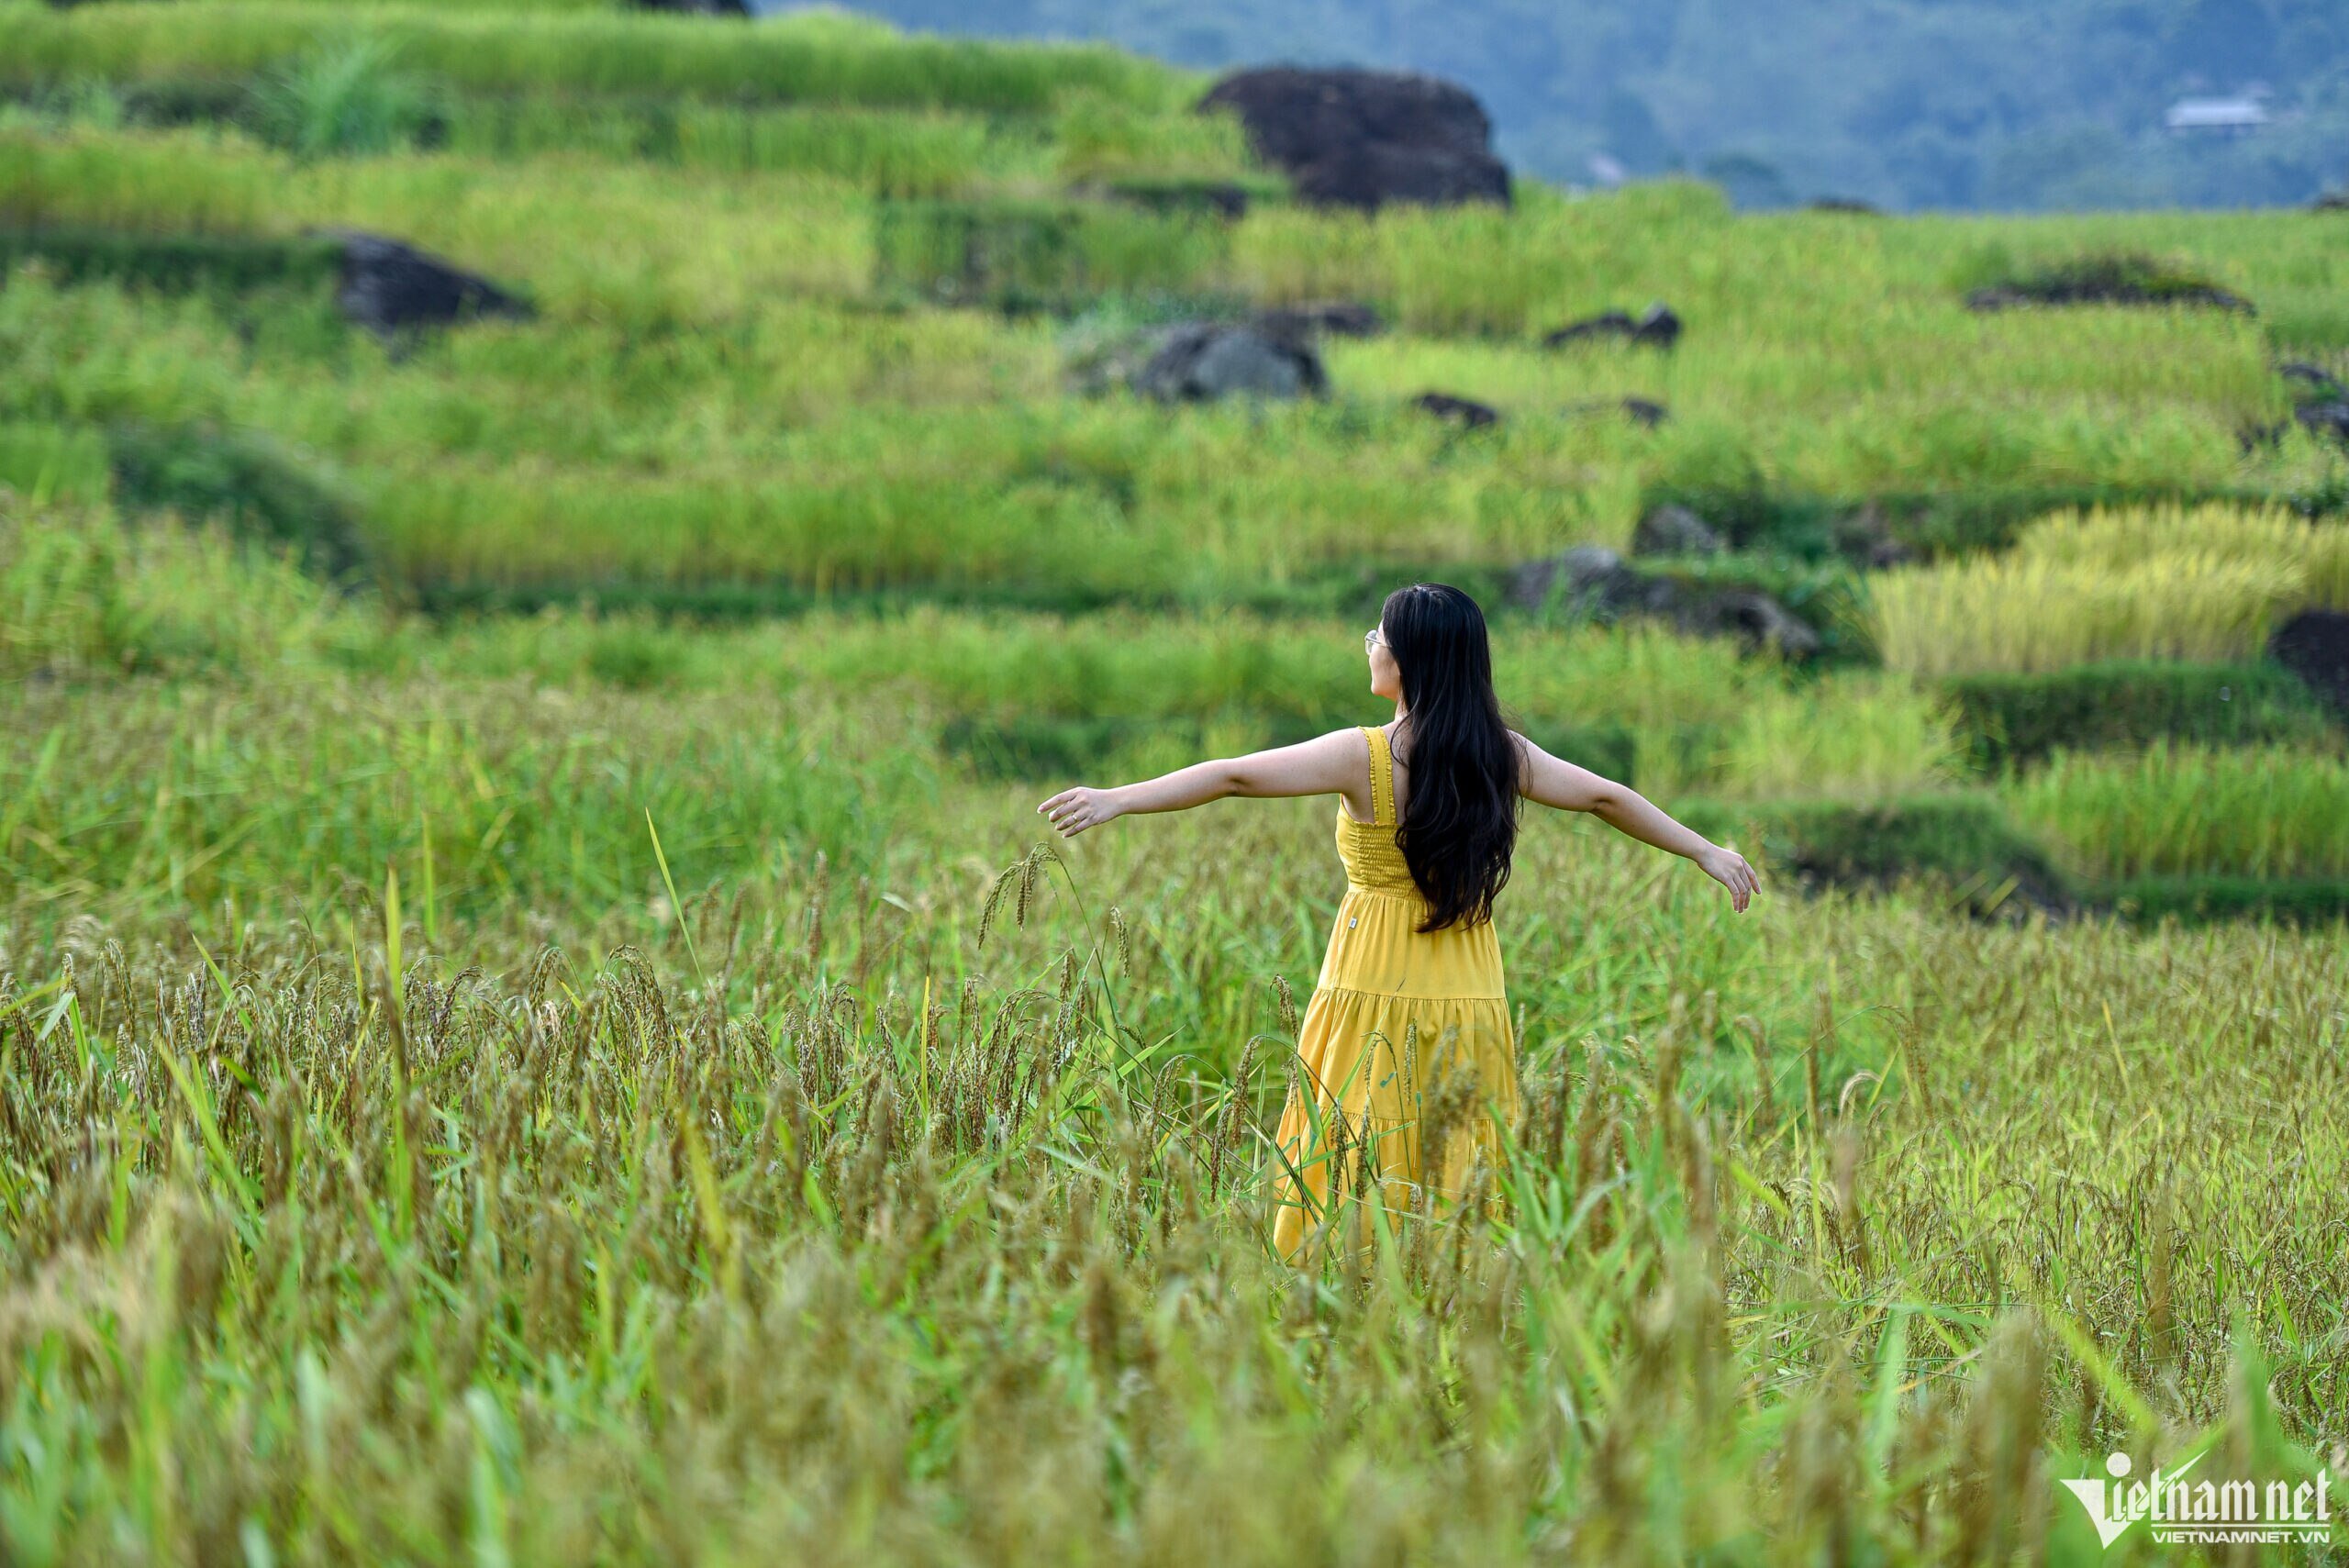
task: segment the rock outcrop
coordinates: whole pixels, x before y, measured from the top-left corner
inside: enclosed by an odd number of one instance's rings
[[[1666,504],[1651,509],[1636,525],[1631,545],[1634,556],[1713,555],[1728,548],[1722,536],[1688,507],[1675,504]]]
[[[1498,411],[1488,405],[1442,392],[1429,391],[1412,400],[1412,407],[1470,429],[1492,427],[1499,423],[1501,417]]]
[[[334,302],[347,320],[389,340],[417,328],[447,326],[482,317],[528,319],[535,314],[529,302],[487,280],[398,240],[355,230],[326,230],[322,236],[335,241],[340,249],[340,275]]]
[[[2349,612],[2314,609],[2299,613],[2275,628],[2266,646],[2268,656],[2295,673],[2317,693],[2344,723],[2349,723]]]
[[[1225,77],[1200,101],[1202,110],[1229,108],[1237,112],[1258,157],[1288,173],[1298,199],[1309,204],[1374,210],[1391,203],[1445,205],[1474,201],[1510,202],[1508,167],[1490,150],[1491,120],[1475,96],[1455,84],[1425,75],[1356,69],[1311,69],[1280,66],[1242,72]]]
[[[1130,384],[1139,394],[1163,402],[1208,402],[1237,395],[1285,399],[1324,395],[1329,387],[1323,362],[1308,340],[1276,333],[1258,324],[1186,323],[1165,329]]]
[[[1642,616],[1661,619],[1693,635],[1731,635],[1754,650],[1766,648],[1788,658],[1806,658],[1820,651],[1819,632],[1765,594],[1752,588],[1684,584],[1669,576],[1641,572],[1626,563],[1618,551],[1599,546],[1579,546],[1554,556],[1523,563],[1509,573],[1506,592],[1511,604],[1532,610],[1554,605],[1569,613],[1604,618]]]
[[[1673,349],[1684,327],[1680,317],[1667,306],[1658,301],[1636,318],[1624,311],[1609,311],[1569,324],[1546,334],[1541,341],[1545,348],[1559,349],[1590,342],[1614,340],[1665,350]]]
[[[1588,400],[1566,406],[1561,412],[1569,417],[1620,414],[1642,428],[1653,429],[1669,420],[1669,408],[1659,401],[1636,396]]]

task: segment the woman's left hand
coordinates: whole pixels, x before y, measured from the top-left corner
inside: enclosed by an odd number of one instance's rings
[[[1072,837],[1087,828],[1112,820],[1123,813],[1114,798],[1116,792],[1085,786],[1075,786],[1059,793],[1037,807],[1065,838]]]
[[[1722,846],[1712,845],[1695,858],[1701,868],[1729,889],[1735,913],[1743,913],[1753,893],[1758,890],[1758,876],[1742,855]]]

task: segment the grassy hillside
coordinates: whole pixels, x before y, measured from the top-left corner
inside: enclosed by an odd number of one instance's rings
[[[578,5],[0,4],[0,1556],[12,1562],[1154,1562],[2104,1561],[2057,1478],[2212,1443],[2232,1474],[2340,1475],[2344,908],[2343,716],[2267,651],[2288,617],[2349,606],[2349,455],[2293,417],[2349,365],[2349,273],[2340,214],[2126,215],[2005,220],[1736,214],[1709,187],[1668,181],[1586,199],[1528,183],[1513,209],[1335,216],[1297,206],[1180,71],[1108,50],[934,39],[832,13],[740,26]],[[1528,1096],[1486,1214],[1419,1214],[1305,1273],[1267,1254],[1272,1127],[1338,890],[1326,803],[1246,802],[1118,823],[1047,851],[1036,799],[1378,718],[1355,644],[1389,587],[1455,581],[1487,606],[1503,700],[1527,731],[1753,855],[1765,895],[1741,921],[1696,873],[1578,817],[1529,817],[1501,924]],[[1087,379],[1154,326],[1337,297],[1375,306],[1384,335],[1324,340],[1326,399],[1164,407]],[[1695,511],[1724,548],[1625,568],[1681,595],[1765,594],[1818,640],[1807,658],[1523,591],[1519,566],[1634,536],[1660,505]],[[421,245],[526,300],[528,316],[377,337],[338,304],[346,226]],[[1970,310],[1967,294],[2087,265],[2250,303]],[[1569,319],[1663,298],[1687,323],[1675,349],[1543,346]],[[1413,406],[1431,389],[1493,404],[1497,425],[1464,430]]]

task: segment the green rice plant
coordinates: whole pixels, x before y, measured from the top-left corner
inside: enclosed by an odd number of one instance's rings
[[[40,503],[101,505],[108,496],[110,483],[106,446],[95,429],[0,419],[0,485]]]
[[[779,627],[729,631],[547,615],[525,622],[483,621],[427,650],[402,643],[395,656],[441,673],[578,682],[643,681],[682,690],[745,687],[868,692],[907,706],[936,734],[985,723],[995,734],[1054,735],[1053,754],[1088,745],[1096,769],[1137,764],[1145,740],[1157,734],[1191,748],[1219,726],[1235,752],[1359,723],[1369,708],[1348,622],[1298,622],[1223,612],[1177,617],[1106,611],[1072,624],[1057,617],[920,608],[878,615],[810,612]],[[1861,798],[1951,777],[1954,749],[1946,715],[1906,682],[1868,672],[1793,684],[1721,643],[1680,639],[1650,628],[1555,631],[1504,625],[1497,635],[1496,673],[1509,709],[1535,739],[1596,768],[1616,767],[1644,788],[1749,799],[1798,789]],[[1576,754],[1571,747],[1587,738],[1605,753]]]
[[[207,291],[226,297],[280,288],[290,293],[322,292],[339,270],[340,249],[328,240],[206,234],[160,235],[116,229],[47,226],[0,231],[0,265],[30,264],[44,279],[76,284],[106,278],[170,292]]]
[[[2242,658],[2259,649],[2275,617],[2308,604],[2341,603],[2343,525],[2308,522],[2281,511],[2206,506],[2060,513],[2026,528],[2008,553],[1882,574],[1871,584],[1877,643],[1888,666],[1933,676],[1995,671],[2042,672],[2107,659],[2155,657],[2212,662]]]
[[[2316,525],[2301,539],[2305,584],[2304,603],[2310,606],[2338,609],[2349,606],[2349,527],[2336,521]]]
[[[173,512],[195,519],[217,521],[241,536],[259,538],[289,550],[321,574],[346,575],[362,567],[365,551],[353,517],[354,503],[330,473],[255,434],[196,426],[158,427],[128,422],[108,428],[106,442],[117,497],[126,509]]]
[[[1052,131],[1058,174],[1065,181],[1108,180],[1137,174],[1200,179],[1239,180],[1261,174],[1238,118],[1227,113],[1200,115],[1181,105],[1149,106],[1097,91],[1069,94],[1055,112]]]
[[[761,524],[769,495],[829,491],[888,512],[930,510],[894,471],[943,474],[935,510],[985,482],[1020,499],[943,525],[943,538],[1001,527],[1008,595],[1074,606],[1108,597],[1336,606],[1356,562],[1488,572],[1581,541],[1624,542],[1651,496],[1719,480],[1726,455],[1746,498],[1809,495],[2321,493],[2342,460],[2299,437],[2246,460],[2229,433],[2283,397],[2258,331],[2214,313],[2069,313],[2028,330],[1951,305],[1929,251],[1941,220],[1881,227],[1854,254],[1829,256],[1824,219],[1736,219],[1676,189],[1576,202],[1535,194],[1506,225],[1490,214],[1343,217],[1269,209],[1233,226],[1010,198],[884,206],[850,181],[612,161],[582,150],[518,159],[405,155],[299,164],[231,138],[186,133],[11,137],[0,163],[0,215],[36,236],[128,231],[122,275],[155,273],[185,246],[190,275],[245,279],[234,257],[290,256],[308,226],[346,224],[399,235],[529,292],[547,307],[540,324],[470,330],[391,367],[339,331],[323,299],[83,305],[76,289],[35,293],[8,312],[40,351],[17,354],[13,417],[45,422],[81,399],[150,421],[250,425],[394,484],[424,468],[470,537],[461,567],[395,551],[450,592],[749,594],[837,583],[957,593],[974,578],[911,534],[824,570],[799,532]],[[1241,415],[1062,399],[1046,329],[874,299],[876,273],[952,282],[1006,270],[1030,304],[1108,286],[1171,311],[1245,309],[1241,286],[1293,298],[1292,284],[1250,272],[1263,236],[1291,234],[1305,258],[1344,257],[1361,240],[1408,250],[1411,277],[1458,268],[1467,297],[1518,301],[1509,337],[1397,336],[1325,346],[1338,395],[1330,408]],[[745,510],[751,523],[667,526],[614,553],[591,520],[579,562],[625,577],[559,582],[560,548],[535,525],[507,527],[507,496],[548,474],[643,497],[656,517]],[[1670,294],[1695,324],[1672,356],[1544,351],[1524,331],[1651,291]],[[2288,215],[2201,221],[2178,232],[2241,268],[2331,275]],[[1121,519],[1102,561],[1021,556],[1022,506]],[[1505,422],[1469,439],[1406,406],[1431,386],[1498,402]],[[1672,419],[1651,431],[1609,410],[1631,394],[1667,402]],[[1027,250],[979,218],[1019,212],[1048,217]],[[819,141],[864,111],[791,109]],[[1484,290],[1521,264],[1527,288],[1513,297]],[[368,365],[365,396],[337,389],[354,365]]]
[[[570,172],[551,182],[544,167],[413,155],[303,164],[194,132],[109,140],[0,138],[0,222],[26,227],[75,225],[149,234],[193,231],[288,239],[311,227],[353,227],[395,235],[481,271],[526,284],[545,309],[595,319],[618,316],[636,321],[707,320],[741,313],[778,293],[861,295],[872,276],[871,199],[845,183],[796,175],[755,175],[558,160]],[[774,214],[787,204],[794,220],[778,225]]]
[[[1798,795],[1871,797],[1909,792],[1954,779],[1958,770],[1952,714],[1941,699],[1901,678],[1871,672],[1830,680],[1789,701],[1757,702],[1739,715],[1711,778],[1686,781],[1686,786],[1742,798],[1781,798]]]
[[[1094,203],[893,201],[881,205],[874,244],[880,285],[909,288],[947,304],[986,304],[1011,306],[1067,302],[1099,294],[1174,289],[1211,270],[1210,259],[1222,244],[1222,226],[1193,217],[1165,217]]]
[[[2243,658],[2259,648],[2272,621],[2302,590],[2302,574],[2293,567],[2192,554],[2151,559],[2128,571],[2065,566],[2020,555],[1987,559],[1954,567],[1890,573],[1872,585],[1878,646],[1887,665],[1923,677],[1987,671],[2042,672],[2112,658],[2164,658],[2210,662]]]
[[[2056,753],[2040,767],[2001,789],[2018,817],[2082,873],[2110,878],[2205,873],[2270,878],[2338,877],[2349,873],[2349,814],[2342,810],[2349,771],[2336,746],[2331,753],[2282,747],[2217,749],[2164,741],[2130,755]]]
[[[156,138],[99,137],[82,130],[59,138],[12,130],[0,133],[0,220],[16,228],[74,226],[146,234],[271,234],[283,229],[263,218],[284,172],[268,162],[226,151],[214,140],[187,134]]]
[[[305,158],[380,154],[412,147],[436,117],[429,91],[400,70],[396,50],[373,38],[357,37],[285,63],[266,75],[256,91],[256,118],[264,134],[289,151]]]
[[[1907,878],[1929,875],[1967,890],[1962,903],[1987,894],[1981,906],[1986,914],[2018,888],[2063,907],[2075,895],[2065,875],[2031,835],[2018,828],[2001,799],[1981,791],[1924,791],[1861,801],[1809,799],[1795,795],[1731,806],[1709,799],[1691,803],[1689,823],[1710,836],[1753,846],[1776,867],[1834,884],[1893,886]]]
[[[2082,665],[2044,673],[1987,672],[1957,676],[1940,683],[1961,716],[1958,724],[1974,761],[1987,769],[2033,762],[2058,750],[2128,749],[2158,739],[2208,745],[2326,745],[2337,732],[2337,722],[2303,680],[2269,660],[2209,664],[2144,660]]]
[[[885,505],[942,512],[971,484],[1019,487],[1022,506],[1106,507],[1126,533],[1182,542],[1182,568],[1142,586],[1109,555],[1038,559],[1020,594],[1295,600],[1363,557],[1489,570],[1588,539],[1624,543],[1656,475],[1712,472],[1708,453],[1728,442],[1765,482],[1852,495],[1922,467],[1951,486],[2004,482],[2021,470],[2108,468],[2100,435],[2055,408],[2007,415],[2000,444],[2045,450],[2049,462],[1968,447],[1943,459],[1911,459],[1898,413],[1882,416],[1857,457],[1819,451],[1803,420],[1757,429],[1707,391],[1622,376],[1616,387],[1679,399],[1674,421],[1656,431],[1571,405],[1609,388],[1557,381],[1551,407],[1510,407],[1504,426],[1468,439],[1400,405],[1415,383],[1483,390],[1450,360],[1414,361],[1428,339],[1396,345],[1389,404],[1371,377],[1380,346],[1331,350],[1341,397],[1326,409],[1163,411],[1118,397],[1085,404],[1059,398],[1050,331],[957,312],[875,313],[833,293],[826,273],[870,267],[872,234],[853,192],[818,191],[840,219],[838,252],[824,252],[813,220],[781,239],[749,193],[729,194],[740,211],[685,228],[633,168],[586,172],[610,239],[550,252],[536,217],[571,208],[482,164],[395,158],[279,172],[328,195],[311,212],[408,235],[549,301],[545,322],[456,333],[390,367],[336,328],[322,295],[297,311],[245,301],[170,303],[39,286],[0,303],[22,372],[2,397],[25,419],[79,406],[160,423],[202,420],[254,427],[386,479],[426,469],[443,494],[469,490],[466,559],[461,573],[417,558],[429,582],[484,588],[552,587],[562,550],[505,499],[543,472],[596,491],[605,473],[660,511],[747,506],[767,491],[904,492],[901,473],[936,473],[948,483],[930,503],[908,494]],[[623,560],[634,583],[691,587],[739,583],[815,584],[815,563],[780,530],[772,550],[703,550],[689,529],[637,540]],[[2233,471],[2184,450],[2148,453],[2137,471],[2172,484]],[[941,537],[965,536],[997,516],[1015,553],[1025,525],[998,500],[979,517],[944,519]],[[2113,428],[2200,421],[2158,402],[2106,416]],[[829,581],[944,584],[935,567],[837,573]],[[740,223],[744,250],[712,254],[690,239]],[[1548,362],[1536,350],[1479,350],[1489,366]],[[188,252],[195,275],[230,275],[220,256]],[[353,364],[371,364],[363,397],[339,390]],[[604,559],[589,521],[580,565]],[[280,256],[298,241],[265,239],[254,255]],[[797,275],[818,297],[784,297]]]
[[[222,528],[185,528],[168,519],[135,530],[119,527],[104,514],[49,508],[0,496],[0,600],[9,606],[0,639],[0,674],[11,679],[133,672],[176,674],[223,670],[261,675],[320,655],[335,636],[353,629],[345,609],[290,557],[234,538]]]
[[[180,584],[175,528],[121,529],[103,519],[27,519],[21,553],[84,563],[34,595],[71,624],[103,628],[113,662],[320,673],[350,669],[385,678],[539,683],[568,688],[738,693],[783,703],[794,693],[865,694],[906,715],[914,733],[937,736],[978,718],[999,728],[1085,725],[1119,740],[1094,762],[1136,762],[1154,740],[1241,751],[1360,722],[1370,709],[1352,623],[1263,617],[1229,611],[1174,617],[1112,611],[1082,619],[914,607],[881,614],[815,611],[777,623],[723,629],[631,617],[555,612],[428,631],[319,595],[289,606],[281,558],[257,556],[250,587],[234,582],[236,555],[213,552]],[[1553,629],[1501,624],[1496,668],[1512,714],[1543,744],[1598,746],[1580,760],[1619,769],[1644,787],[1736,798],[1780,794],[1794,784],[1863,798],[1947,776],[1954,749],[1946,717],[1906,682],[1868,672],[1796,682],[1724,644],[1675,638],[1652,628]],[[217,604],[225,620],[198,624],[184,603]],[[30,643],[19,662],[33,668],[45,657]]]
[[[2150,555],[2207,552],[2216,557],[2292,564],[2307,554],[2312,539],[2326,531],[2282,509],[2206,506],[2094,510],[2057,514],[2040,520],[2017,539],[2017,552],[2060,565],[2118,568]]]
[[[756,107],[714,104],[474,95],[450,105],[440,146],[462,156],[507,160],[568,152],[618,159],[643,159],[728,172],[798,172],[847,181],[884,195],[944,195],[1019,171],[1041,157],[1028,139],[994,126],[985,117],[961,111],[912,112],[818,106]]]
[[[68,128],[78,126],[104,131],[118,130],[130,122],[133,96],[100,78],[74,78],[57,84],[25,100],[9,102],[0,116],[17,117],[40,128]]]
[[[1015,45],[904,34],[871,21],[810,14],[769,19],[754,28],[712,27],[704,19],[604,8],[463,9],[451,5],[179,4],[156,0],[58,11],[15,5],[0,10],[0,81],[29,84],[83,74],[119,82],[201,75],[249,77],[309,52],[365,35],[396,49],[408,68],[461,90],[653,94],[733,100],[959,108],[995,113],[1046,111],[1067,94],[1093,89],[1131,102],[1171,106],[1196,90],[1187,74],[1098,45]]]
[[[1309,975],[1321,931],[1297,916],[1299,882],[1334,870],[1323,811],[1143,818],[1062,851],[1082,910],[1032,843],[1032,793],[938,795],[870,707],[833,729],[774,703],[462,690],[422,680],[395,685],[45,688],[1,692],[0,769],[34,813],[0,812],[10,1073],[0,1123],[0,1324],[17,1459],[0,1473],[10,1552],[80,1560],[124,1539],[158,1556],[225,1532],[295,1562],[507,1551],[515,1561],[651,1560],[675,1549],[1032,1562],[1040,1542],[1139,1562],[1300,1541],[1441,1563],[1539,1562],[1564,1531],[1613,1560],[1815,1561],[1837,1540],[1917,1563],[1980,1560],[1984,1542],[2079,1528],[2052,1479],[2140,1439],[2178,1452],[2212,1423],[2316,1460],[2342,1392],[2337,1367],[2285,1358],[2344,1288],[2338,1004],[2349,961],[2332,932],[1974,923],[1916,895],[1765,902],[1731,923],[1709,887],[1611,835],[1533,824],[1503,906],[1526,1089],[1489,1215],[1389,1217],[1387,1232],[1300,1273],[1265,1256],[1269,1125],[1289,1030],[1268,977]],[[600,1478],[664,1473],[681,1444],[719,1489],[608,1505]],[[2132,1327],[2094,1336],[2076,1302],[2110,1297]],[[869,1475],[896,1477],[887,1523],[870,1513]],[[2260,1249],[2255,1289],[2227,1260]]]

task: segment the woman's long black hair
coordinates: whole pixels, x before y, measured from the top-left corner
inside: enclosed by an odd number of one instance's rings
[[[1494,690],[1487,629],[1481,610],[1470,595],[1451,585],[1421,583],[1397,590],[1384,602],[1381,631],[1399,669],[1408,739],[1409,799],[1397,830],[1397,842],[1431,911],[1419,932],[1489,919],[1494,900],[1508,881],[1519,819],[1520,756],[1509,733]]]

